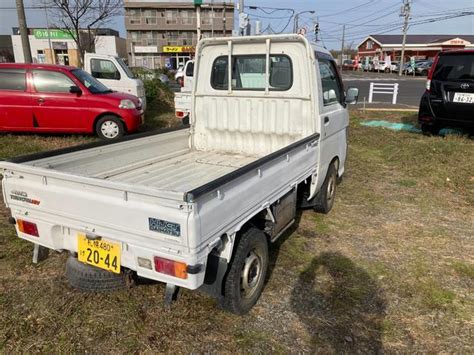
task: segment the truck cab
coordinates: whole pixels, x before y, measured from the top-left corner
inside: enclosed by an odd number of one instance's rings
[[[84,70],[89,73],[109,88],[115,91],[122,92],[136,96],[141,100],[143,109],[146,110],[146,101],[144,85],[142,81],[136,78],[132,72],[121,58],[117,56],[108,55],[104,54],[86,53],[84,57]]]

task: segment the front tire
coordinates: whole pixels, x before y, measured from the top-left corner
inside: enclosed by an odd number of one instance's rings
[[[124,126],[122,121],[118,117],[107,115],[98,120],[96,127],[96,133],[99,138],[106,140],[114,140],[119,138],[123,136],[125,132]]]
[[[334,204],[336,194],[337,180],[337,173],[336,164],[332,163],[329,167],[327,174],[321,189],[316,196],[316,203],[314,207],[315,211],[321,213],[326,214],[330,212]]]
[[[254,228],[249,228],[241,237],[239,241],[224,284],[224,296],[222,302],[222,307],[228,311],[239,315],[246,314],[255,304],[259,298],[263,290],[265,280],[267,273],[269,261],[267,240],[266,236],[261,230]]]

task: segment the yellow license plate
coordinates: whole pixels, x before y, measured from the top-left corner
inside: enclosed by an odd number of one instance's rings
[[[83,234],[78,234],[78,260],[87,264],[91,265],[116,273],[120,273],[121,249],[120,244],[103,240],[90,240]]]

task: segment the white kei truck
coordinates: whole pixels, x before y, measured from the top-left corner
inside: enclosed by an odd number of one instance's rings
[[[105,291],[125,287],[132,276],[159,281],[166,284],[165,302],[170,303],[180,288],[199,289],[216,297],[224,309],[237,314],[249,312],[263,291],[269,263],[268,247],[294,223],[297,208],[312,208],[327,214],[333,206],[338,179],[343,175],[347,151],[348,105],[357,101],[358,89],[345,91],[334,61],[329,52],[298,34],[203,39],[197,47],[195,78],[192,91],[193,115],[189,126],[127,137],[115,142],[99,142],[21,157],[1,162],[3,196],[19,237],[35,244],[35,251],[52,249],[71,253],[66,264],[66,275],[73,287],[89,291]]]
[[[146,110],[146,100],[144,84],[140,79],[136,78],[130,69],[120,57],[111,55],[91,53],[85,53],[84,58],[84,70],[89,73],[109,88],[115,91],[122,92],[136,96],[140,99],[143,109]]]
[[[192,92],[194,77],[194,60],[189,60],[184,66],[182,79],[183,81],[183,85],[181,88],[180,92],[175,93],[174,103],[175,107],[175,116],[182,121],[183,124],[189,124],[189,122],[192,110]]]

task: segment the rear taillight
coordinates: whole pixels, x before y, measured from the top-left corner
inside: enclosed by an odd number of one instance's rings
[[[428,73],[426,84],[426,89],[429,93],[431,89],[431,83],[433,76],[434,71],[437,64],[438,62],[439,56],[438,54],[435,58],[433,63]]]
[[[35,223],[30,222],[18,219],[17,218],[17,222],[18,230],[21,232],[32,236],[39,237],[39,234],[37,226]]]
[[[160,273],[172,276],[183,279],[187,279],[187,264],[179,262],[155,256],[154,259],[155,270]]]
[[[180,111],[176,111],[175,115],[176,115],[177,118],[183,118],[184,116],[184,112]]]
[[[430,92],[431,86],[431,79],[427,79],[426,84],[426,89],[429,93]]]

